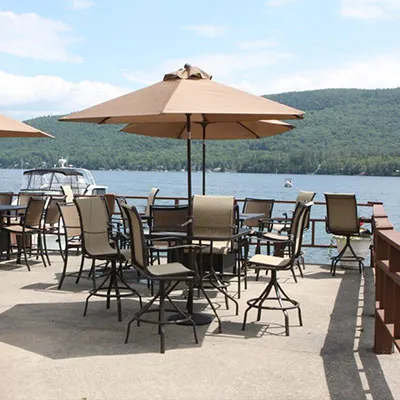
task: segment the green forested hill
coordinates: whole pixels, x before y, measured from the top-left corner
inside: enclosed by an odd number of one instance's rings
[[[314,173],[329,174],[400,175],[400,88],[371,90],[347,89],[330,89],[287,93],[265,96],[272,99],[305,111],[305,120],[290,122],[296,125],[296,129],[281,135],[260,140],[238,141],[210,141],[207,147],[207,168],[246,172]],[[67,157],[71,164],[92,169],[164,169],[173,170],[185,168],[186,160],[186,141],[151,138],[119,132],[120,126],[58,122],[58,116],[32,118],[27,123],[54,135],[56,139],[1,139],[0,158],[0,168],[20,166],[21,159],[31,167],[41,166],[43,161],[52,166],[60,156]],[[201,143],[195,143],[193,151],[194,168],[200,168],[201,152]]]

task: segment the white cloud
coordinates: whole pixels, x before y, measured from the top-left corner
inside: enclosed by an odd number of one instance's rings
[[[52,61],[73,62],[82,62],[81,57],[68,52],[68,48],[71,44],[83,40],[70,34],[72,30],[70,26],[61,21],[44,18],[34,13],[21,14],[17,14],[11,11],[0,11],[0,23],[1,29],[0,52],[6,53],[18,56],[36,59]]]
[[[272,82],[267,80],[258,83],[258,87],[263,87],[265,93],[278,93],[290,91],[298,91],[331,88],[363,88],[367,89],[384,88],[392,88],[399,87],[398,72],[400,69],[400,54],[385,54],[376,57],[358,61],[329,69],[307,70],[291,75],[282,76]]]
[[[187,26],[183,28],[187,30],[193,31],[196,35],[201,36],[212,38],[224,35],[224,34],[228,33],[229,29],[230,28],[222,26],[202,25],[194,25],[190,26]]]
[[[341,5],[341,15],[345,17],[351,18],[368,20],[379,19],[391,19],[400,18],[400,0],[342,0]]]
[[[77,10],[85,9],[90,7],[94,5],[94,1],[86,0],[72,0],[72,9]]]
[[[20,116],[21,119],[31,118],[40,115],[63,114],[79,110],[125,94],[128,90],[114,86],[108,83],[102,82],[87,81],[75,82],[68,81],[56,76],[52,76],[40,75],[32,77],[10,74],[0,70],[0,85],[1,89],[0,104],[0,113],[16,116]]]
[[[247,49],[255,49],[271,47],[276,47],[277,45],[277,40],[274,38],[270,38],[268,39],[249,41],[245,41],[239,42],[239,48],[246,50]]]
[[[277,7],[287,5],[287,4],[295,2],[297,0],[268,0],[266,3],[267,6],[273,7]]]

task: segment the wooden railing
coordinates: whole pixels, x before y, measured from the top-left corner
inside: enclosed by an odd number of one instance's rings
[[[376,297],[375,326],[375,330],[374,349],[377,354],[389,354],[393,352],[395,345],[400,351],[400,233],[394,229],[387,216],[382,205],[375,205],[373,211],[374,235],[374,257]]]

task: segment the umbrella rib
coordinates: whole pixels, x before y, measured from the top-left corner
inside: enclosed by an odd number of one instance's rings
[[[112,117],[107,117],[103,118],[100,122],[97,123],[100,124],[104,124],[107,120],[111,118]]]
[[[182,128],[177,137],[178,139],[182,138],[183,135],[186,131],[187,123],[185,123]]]
[[[260,139],[260,136],[258,135],[250,129],[243,124],[243,123],[238,121],[237,123],[242,127],[248,131],[258,139]]]

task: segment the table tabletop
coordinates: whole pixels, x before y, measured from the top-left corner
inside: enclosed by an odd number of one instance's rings
[[[263,213],[240,213],[239,215],[239,219],[240,221],[244,221],[252,219],[261,219],[266,215]]]
[[[27,206],[25,205],[18,205],[4,204],[0,204],[0,213],[4,212],[17,211],[26,209]]]

